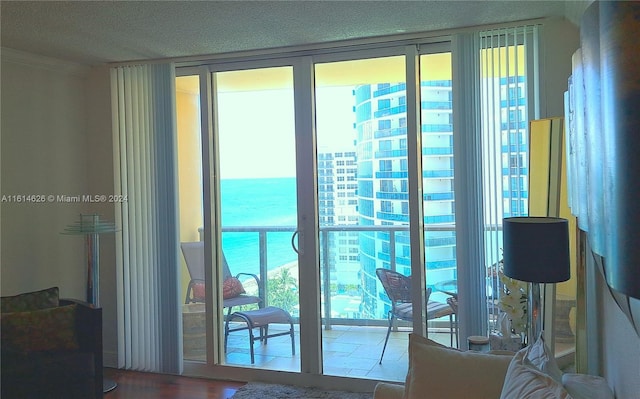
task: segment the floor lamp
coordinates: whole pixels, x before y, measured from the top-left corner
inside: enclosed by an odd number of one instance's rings
[[[504,274],[509,277],[529,283],[528,306],[527,310],[528,320],[528,343],[531,344],[537,340],[543,330],[542,323],[543,319],[541,303],[540,284],[561,282],[570,279],[570,264],[568,223],[566,219],[550,217],[515,217],[503,219],[503,240]]]
[[[80,214],[80,218],[72,224],[67,226],[62,233],[68,235],[85,235],[87,270],[87,287],[86,298],[87,302],[92,304],[96,307],[100,307],[99,286],[99,234],[114,233],[118,231],[117,227],[113,223],[101,220],[99,214]],[[103,392],[109,392],[117,387],[116,381],[107,379],[103,379]]]

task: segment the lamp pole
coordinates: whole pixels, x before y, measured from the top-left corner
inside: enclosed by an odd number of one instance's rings
[[[540,287],[540,283],[532,282],[529,285],[528,308],[528,343],[531,344],[537,340],[543,330],[543,325],[542,304],[541,306],[542,300]]]
[[[99,235],[105,233],[116,233],[119,229],[112,223],[101,220],[99,214],[80,214],[79,220],[66,227],[62,233],[66,235],[85,235],[85,249],[87,261],[87,276],[86,301],[96,307],[100,307],[99,284]],[[103,393],[109,392],[117,387],[117,383],[111,379],[103,378]]]
[[[96,232],[91,234],[86,234],[85,243],[86,241],[87,263],[87,302],[94,304],[96,307],[100,307],[99,288],[99,236]]]
[[[87,277],[86,298],[87,302],[92,304],[96,307],[100,307],[99,284],[99,234],[108,233],[114,233],[118,230],[115,224],[101,220],[99,214],[80,214],[80,219],[72,224],[66,227],[62,233],[68,235],[85,235],[85,249],[87,261]]]

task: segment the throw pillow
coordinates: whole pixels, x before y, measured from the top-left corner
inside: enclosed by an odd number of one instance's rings
[[[0,313],[20,312],[43,309],[55,307],[59,305],[59,287],[52,287],[50,288],[33,292],[25,293],[13,296],[7,296],[0,298]]]
[[[205,288],[205,284],[200,282],[197,282],[192,285],[192,293],[194,301],[199,302],[197,301],[204,302],[205,300],[205,295],[206,293]]]
[[[228,299],[233,298],[245,293],[244,289],[241,282],[236,278],[230,277],[223,281],[223,299]]]
[[[562,383],[562,372],[556,362],[555,356],[545,342],[541,334],[537,341],[526,349],[526,360],[531,365],[540,371],[552,377],[557,383]]]
[[[564,389],[562,385],[549,376],[533,366],[526,360],[527,350],[529,348],[524,348],[514,356],[508,368],[500,396],[500,399],[572,399],[568,392]]]
[[[411,334],[409,341],[409,369],[405,385],[404,399],[423,399],[427,393],[429,398],[437,399],[452,398],[458,397],[463,398],[494,399],[499,397],[507,369],[513,356],[496,355],[471,351],[464,352],[443,346],[416,334]]]
[[[565,373],[562,377],[562,384],[569,394],[575,399],[614,399],[614,395],[604,378],[597,376],[583,374]]]
[[[2,347],[15,352],[65,351],[71,351],[79,349],[76,333],[75,318],[77,305],[71,305],[25,312],[6,313],[1,315],[0,321],[2,332],[1,341]]]

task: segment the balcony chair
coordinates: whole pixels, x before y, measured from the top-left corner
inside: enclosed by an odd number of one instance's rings
[[[411,277],[403,275],[390,269],[378,268],[376,274],[391,302],[392,309],[388,311],[388,328],[379,364],[381,364],[386,348],[392,327],[395,319],[412,322],[413,318],[411,292]],[[445,316],[449,316],[450,328],[451,335],[454,334],[453,316],[454,314],[452,307],[448,304],[429,300],[432,288],[428,288],[426,294],[426,316],[427,320],[436,319]]]
[[[457,313],[458,311],[458,301],[457,296],[451,296],[447,298],[447,303],[451,308],[453,312],[453,323],[455,335],[456,348],[457,347],[458,349],[459,345],[459,339],[458,334],[459,336],[458,323]],[[453,337],[452,335],[451,346],[453,346]]]
[[[229,333],[239,331],[248,330],[251,364],[255,364],[254,345],[254,341],[259,341],[266,345],[268,338],[288,335],[290,338],[293,357],[295,354],[295,336],[294,323],[290,313],[281,308],[273,306],[268,306],[256,310],[248,311],[239,311],[232,313],[226,318],[225,325],[225,351],[226,353]],[[269,334],[269,324],[284,324],[289,326],[288,330],[273,333]],[[232,321],[241,326],[233,328],[231,328]],[[259,330],[258,336],[254,336],[254,328]]]
[[[295,354],[295,348],[293,320],[288,312],[280,308],[272,306],[264,307],[264,297],[263,288],[257,275],[249,273],[238,273],[234,278],[231,274],[223,252],[223,306],[227,311],[225,318],[225,352],[229,333],[248,329],[251,358],[251,364],[255,362],[253,345],[256,340],[266,344],[268,338],[284,335],[290,335],[293,355]],[[185,299],[185,304],[205,301],[204,256],[204,241],[181,243],[181,249],[190,274],[190,278]],[[241,276],[248,276],[253,278],[256,282],[259,292],[259,296],[247,295],[241,285],[239,292],[236,288],[230,289],[234,292],[227,296],[227,281],[237,280],[237,284],[241,284],[238,279]],[[289,331],[268,334],[269,324],[289,324]],[[233,307],[252,304],[257,304],[259,309],[232,312]],[[246,325],[234,328],[229,327],[231,322],[239,322]],[[252,333],[255,328],[260,329],[257,337]]]
[[[204,242],[200,241],[196,242],[185,242],[181,243],[181,248],[190,276],[190,281],[188,285],[185,300],[185,304],[205,301],[204,257]],[[252,304],[257,304],[259,308],[263,308],[263,289],[260,280],[255,274],[247,273],[238,273],[235,277],[236,280],[241,276],[248,276],[255,279],[259,292],[257,296],[250,295],[243,293],[224,298],[227,295],[223,295],[223,307],[227,309],[227,316],[231,314],[233,307]],[[226,258],[223,252],[223,284],[232,278]],[[241,291],[245,290],[240,287]]]

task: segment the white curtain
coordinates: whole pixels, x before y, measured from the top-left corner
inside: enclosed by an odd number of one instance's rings
[[[155,372],[178,373],[182,372],[182,345],[179,292],[178,212],[175,119],[175,67],[170,64],[153,64],[111,68],[111,74],[115,182],[115,192],[127,199],[116,206],[116,222],[123,230],[116,236],[118,308],[118,363],[121,368]]]
[[[454,110],[455,192],[462,195],[456,195],[457,250],[460,336],[486,335],[491,327],[489,312],[496,311],[489,301],[477,300],[493,293],[495,286],[490,277],[497,272],[498,262],[502,256],[502,218],[509,216],[526,215],[528,206],[525,191],[528,186],[527,174],[528,154],[528,120],[537,118],[538,91],[537,48],[538,26],[526,26],[454,35],[452,45],[453,51],[454,83],[453,92]],[[460,344],[464,348],[466,344],[464,340]]]
[[[452,43],[453,55],[453,72],[454,146],[456,237],[456,253],[458,268],[458,311],[459,336],[484,335],[487,328],[487,318],[486,309],[478,299],[485,297],[485,285],[480,283],[484,280],[484,268],[476,266],[484,264],[483,228],[482,207],[483,202],[482,191],[482,177],[480,143],[479,83],[476,78],[479,66],[478,40],[476,35],[469,33],[454,35]],[[460,348],[467,349],[467,339],[460,339]]]
[[[502,221],[503,217],[524,216],[528,214],[528,145],[528,121],[539,118],[538,41],[539,27],[535,25],[492,30],[480,32],[477,50],[480,54],[480,72],[478,76],[481,96],[481,123],[483,179],[484,217],[488,272],[489,276],[497,273],[498,261],[502,259]]]

